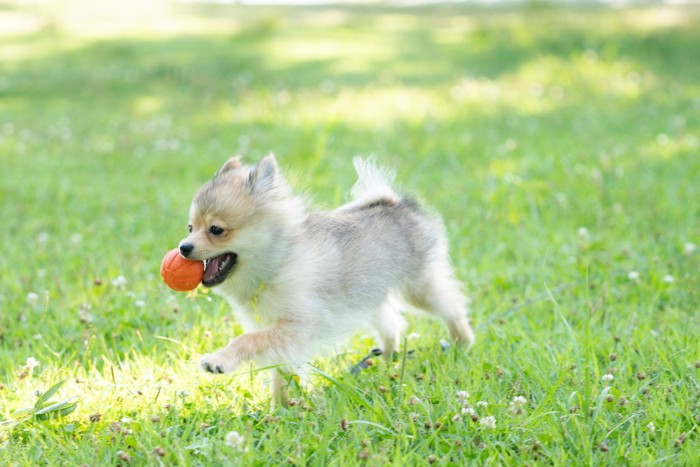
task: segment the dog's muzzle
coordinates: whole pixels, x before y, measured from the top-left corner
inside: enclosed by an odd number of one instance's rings
[[[187,242],[181,242],[179,246],[179,250],[181,255],[185,258],[186,258],[191,254],[194,249],[194,244]]]

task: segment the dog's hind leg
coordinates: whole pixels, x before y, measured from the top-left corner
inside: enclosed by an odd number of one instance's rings
[[[374,319],[374,325],[381,341],[381,347],[383,355],[386,359],[390,359],[394,352],[398,352],[400,343],[400,336],[406,325],[405,321],[398,308],[397,304],[394,300],[390,299],[379,311]]]
[[[470,344],[474,342],[474,333],[467,320],[468,309],[467,305],[468,301],[461,290],[461,284],[456,280],[452,268],[447,261],[437,261],[427,264],[419,281],[406,292],[406,298],[413,305],[428,312],[442,319],[447,325],[450,335],[455,341]]]

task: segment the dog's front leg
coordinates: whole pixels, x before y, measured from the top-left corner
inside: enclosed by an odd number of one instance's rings
[[[200,363],[201,368],[211,373],[228,373],[234,371],[242,362],[252,359],[262,357],[263,361],[278,360],[284,360],[286,356],[293,356],[296,339],[300,334],[299,329],[291,323],[279,323],[268,328],[258,331],[243,334],[235,338],[226,346],[213,353],[202,356]]]

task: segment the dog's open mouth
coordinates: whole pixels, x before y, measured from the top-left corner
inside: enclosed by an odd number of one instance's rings
[[[204,261],[204,275],[202,279],[202,284],[207,287],[213,287],[223,282],[227,277],[237,262],[237,257],[236,253],[229,252],[213,258]]]

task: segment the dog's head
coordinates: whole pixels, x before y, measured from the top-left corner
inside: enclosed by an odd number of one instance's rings
[[[264,245],[271,235],[269,224],[265,219],[269,207],[286,195],[286,185],[279,174],[278,167],[273,155],[263,158],[256,166],[244,166],[239,157],[231,158],[218,170],[212,179],[197,192],[191,204],[189,218],[189,235],[179,243],[179,249],[182,256],[188,259],[205,261],[205,271],[202,283],[209,288],[222,283],[229,277],[239,261],[249,256],[254,256]]]

